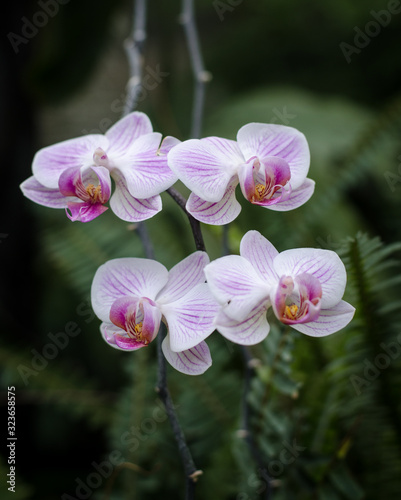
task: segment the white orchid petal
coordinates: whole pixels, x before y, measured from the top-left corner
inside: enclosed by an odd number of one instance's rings
[[[322,309],[317,320],[307,323],[290,325],[295,329],[304,334],[315,337],[323,337],[336,332],[344,328],[352,319],[355,312],[355,307],[342,300],[330,309]]]
[[[161,198],[159,195],[144,199],[138,199],[133,197],[128,191],[125,179],[114,172],[115,187],[115,191],[110,200],[110,206],[113,212],[121,219],[130,222],[137,222],[149,219],[162,210],[162,203]]]
[[[237,321],[241,321],[245,320],[253,308],[269,296],[270,288],[269,284],[263,280],[248,260],[240,256],[232,255],[217,259],[213,261],[205,267],[205,272],[208,284],[211,291],[218,302],[224,306],[224,312],[229,316]]]
[[[219,307],[212,295],[206,283],[202,283],[197,285],[185,295],[173,302],[166,304],[158,304],[167,322],[170,339],[170,347],[175,352],[181,351],[192,348],[211,334],[214,330],[214,319],[217,313]]]
[[[20,185],[22,191],[25,196],[32,201],[41,205],[52,208],[66,208],[68,203],[76,201],[78,200],[74,197],[67,197],[60,193],[59,189],[48,188],[39,183],[34,176],[31,176]]]
[[[190,349],[179,352],[172,351],[169,344],[169,336],[167,335],[162,344],[162,351],[167,361],[179,372],[189,375],[198,375],[202,374],[212,365],[212,361],[209,349],[205,341]]]
[[[341,300],[345,290],[346,282],[346,272],[344,264],[336,253],[330,250],[309,248],[294,249],[287,250],[279,254],[274,260],[274,268],[279,276],[290,276],[294,278],[298,275],[305,273],[313,275],[320,283],[322,287],[322,298],[321,305],[322,309],[327,309],[335,305]]]
[[[242,257],[246,258],[269,285],[275,286],[279,278],[274,268],[273,262],[279,253],[271,243],[257,231],[251,230],[246,233],[241,240],[240,249],[240,253]]]
[[[133,144],[140,136],[154,132],[153,131],[152,125],[146,114],[141,112],[135,111],[122,118],[111,127],[105,134],[110,143],[110,147],[108,151],[108,155],[117,156],[123,155],[131,148]]]
[[[189,292],[197,285],[205,282],[206,278],[204,272],[205,265],[209,263],[210,260],[206,252],[201,251],[197,251],[187,257],[176,265],[169,271],[168,282],[158,295],[157,300],[159,304],[172,302],[181,298],[187,293]]]
[[[236,142],[230,140],[214,137],[209,137],[200,140],[196,139],[192,139],[181,143],[174,147],[168,155],[168,165],[185,185],[199,197],[204,200],[210,202],[217,202],[221,200],[225,194],[227,186],[231,179],[236,173],[238,166],[243,162],[243,158]]]
[[[310,158],[309,146],[305,137],[301,132],[294,128],[282,125],[273,124],[251,123],[244,126],[238,131],[237,138],[238,144],[246,160],[256,155],[261,161],[266,157],[274,156],[286,160],[290,167],[291,173],[291,185],[294,190],[303,184],[309,170]]]
[[[77,138],[71,139],[46,147],[38,151],[33,159],[32,170],[34,175],[38,182],[49,188],[58,188],[58,181],[60,176],[63,171],[69,168],[88,167],[94,164],[93,159],[93,155],[96,149],[99,148],[106,150],[109,144],[108,140],[104,135],[92,134]]]
[[[267,208],[274,211],[287,211],[292,210],[301,206],[305,203],[310,199],[314,192],[315,186],[315,182],[311,179],[307,178],[302,185],[295,190],[291,191],[291,193],[288,197],[284,197],[283,201],[281,201],[275,204],[272,204],[266,207]]]
[[[216,329],[227,339],[235,343],[243,345],[254,345],[264,340],[269,333],[270,327],[267,321],[266,316],[267,307],[268,303],[265,301],[252,310],[246,318],[242,321],[236,321],[225,314],[224,309],[221,309],[216,319]]]
[[[164,191],[177,181],[177,175],[167,166],[167,155],[159,150],[161,139],[161,133],[152,133],[141,136],[133,143],[131,148],[124,152],[124,155],[119,158],[110,157],[117,170],[124,176],[129,192],[136,198],[142,199],[157,195]]]
[[[241,210],[241,206],[235,197],[235,188],[238,183],[238,179],[235,177],[228,185],[224,194],[221,200],[217,202],[209,202],[202,199],[192,192],[190,195],[186,207],[187,210],[193,217],[201,222],[212,225],[224,225],[233,221],[239,214]]]
[[[139,297],[145,297],[153,301],[158,293],[167,283],[168,275],[168,270],[161,264],[153,260],[138,258],[121,258],[108,261],[97,269],[92,285],[91,294],[92,306],[96,315],[103,321],[109,321],[110,310],[113,303],[116,299],[126,296]]]

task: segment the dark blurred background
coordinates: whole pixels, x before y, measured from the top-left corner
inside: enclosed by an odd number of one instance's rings
[[[395,0],[377,2],[334,0],[323,2],[303,1],[201,0],[194,3],[205,67],[213,76],[206,89],[203,134],[235,138],[237,130],[247,122],[272,122],[297,127],[307,136],[311,150],[310,177],[316,180],[315,196],[295,213],[276,213],[243,204],[243,211],[230,230],[230,250],[236,253],[243,233],[257,228],[281,250],[297,246],[314,246],[338,251],[348,265],[350,281],[348,298],[359,310],[352,327],[330,339],[290,338],[277,330],[265,346],[255,349],[267,369],[258,371],[254,388],[254,422],[265,463],[277,459],[284,443],[296,437],[307,452],[277,476],[265,465],[275,480],[274,499],[396,498],[400,492],[401,430],[399,399],[400,361],[397,353],[388,368],[363,373],[388,344],[400,345],[399,266],[401,170],[401,4]],[[14,384],[17,398],[17,489],[13,499],[98,498],[123,499],[184,498],[179,459],[165,418],[155,429],[144,424],[157,406],[155,352],[127,355],[110,349],[101,339],[88,301],[93,273],[107,259],[120,256],[144,256],[141,243],[133,228],[108,213],[89,224],[71,223],[61,211],[35,206],[20,193],[19,184],[31,175],[32,158],[39,148],[88,133],[103,133],[121,117],[129,71],[123,45],[132,28],[133,2],[122,0],[21,1],[4,4],[0,24],[0,131],[2,182],[0,238],[1,271],[1,391]],[[171,373],[171,383],[198,465],[206,471],[198,487],[198,498],[244,500],[263,497],[265,484],[237,438],[243,362],[237,349],[213,336],[214,364],[210,374],[194,379]],[[189,137],[193,98],[193,80],[189,56],[180,20],[181,2],[149,1],[143,72],[158,84],[142,91],[137,108],[149,115],[156,130],[183,140]],[[167,196],[163,195],[164,211],[148,223],[158,259],[169,268],[195,249],[184,216]],[[43,366],[32,358],[50,342],[49,333],[63,332],[72,321],[81,332]],[[86,485],[94,464],[108,459],[117,450],[132,467],[118,469],[93,488]],[[221,256],[221,228],[204,227],[210,258]],[[3,480],[8,470],[6,450],[0,463],[2,499],[9,494]],[[139,437],[121,438],[134,424],[143,432]],[[1,411],[6,415],[6,393],[2,391]],[[273,376],[268,367],[280,360]],[[79,479],[87,486],[78,492]]]

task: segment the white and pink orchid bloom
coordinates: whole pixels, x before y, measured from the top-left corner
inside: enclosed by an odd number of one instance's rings
[[[97,270],[93,281],[91,294],[93,310],[102,321],[101,330],[104,339],[116,349],[131,351],[147,346],[156,337],[162,320],[167,325],[168,333],[162,344],[163,353],[170,364],[180,372],[195,375],[203,373],[211,364],[210,352],[205,340],[214,330],[214,320],[219,307],[205,282],[204,267],[210,260],[205,252],[197,251],[180,262],[169,271],[157,261],[139,258],[122,258],[108,261]]]
[[[149,118],[142,112],[133,112],[120,120],[104,134],[92,134],[58,143],[44,148],[36,153],[32,166],[33,175],[20,185],[25,196],[36,203],[53,208],[64,208],[69,218],[74,221],[88,222],[107,210],[105,204],[110,200],[110,207],[117,216],[125,221],[136,222],[148,219],[158,213],[162,207],[160,194],[176,182],[177,178],[167,164],[167,154],[172,147],[179,143],[178,139],[166,137],[161,144],[161,134],[154,132]],[[114,179],[115,189],[113,196],[110,175]]]
[[[275,315],[280,321],[307,335],[318,337],[329,335],[345,327],[352,319],[355,311],[354,307],[342,300],[346,284],[346,271],[343,263],[335,252],[328,250],[308,248],[294,249],[279,253],[272,244],[257,231],[248,231],[241,240],[240,255],[225,256],[212,262],[204,268],[209,287],[221,307],[215,321],[216,329],[231,341],[246,345],[253,345],[263,340],[269,332],[269,325],[266,318],[266,310],[271,306]]]
[[[297,208],[309,200],[313,193],[315,182],[307,177],[310,160],[310,152],[305,136],[295,128],[272,124],[251,123],[242,127],[238,132],[236,141],[215,137],[187,140],[174,147],[168,154],[168,164],[181,180],[192,192],[188,200],[186,208],[199,221],[214,225],[222,225],[233,221],[241,211],[241,207],[235,197],[235,190],[238,183],[245,198],[253,204],[277,211],[287,211]]]

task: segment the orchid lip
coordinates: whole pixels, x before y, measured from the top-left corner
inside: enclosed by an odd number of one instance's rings
[[[67,216],[73,221],[89,222],[107,210],[103,205],[107,202],[110,196],[111,188],[110,176],[106,168],[93,166],[83,171],[80,167],[72,167],[65,170],[61,175],[58,182],[59,188],[59,192],[66,197],[73,197],[76,199],[67,202]]]
[[[276,157],[268,157],[260,159],[255,156],[244,163],[239,171],[239,180],[242,191],[246,199],[252,203],[265,206],[278,203],[288,195],[286,185],[291,190],[289,182],[291,178],[291,172],[288,163],[283,159]],[[284,191],[278,192],[284,187]]]
[[[121,297],[113,303],[110,312],[110,321],[115,325],[125,331],[129,339],[144,346],[149,344],[153,340],[157,333],[160,325],[160,313],[156,305],[152,300],[145,297],[140,298],[130,297]]]
[[[289,324],[306,323],[315,320],[319,316],[321,304],[322,291],[319,281],[311,275],[305,274],[301,274],[293,278],[289,276],[284,276],[280,278],[279,285],[273,300],[275,313],[282,323]]]

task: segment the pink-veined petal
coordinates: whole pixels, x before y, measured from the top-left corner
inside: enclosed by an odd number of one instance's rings
[[[84,223],[89,222],[96,218],[107,210],[108,208],[100,203],[92,204],[89,202],[69,202],[67,207],[66,214],[69,219],[74,222],[77,221]]]
[[[100,327],[101,334],[106,343],[112,347],[118,350],[125,351],[133,351],[146,346],[147,344],[139,342],[134,339],[130,339],[127,335],[125,331],[108,322],[103,322]]]
[[[305,273],[313,275],[320,283],[322,288],[322,298],[321,305],[322,309],[330,308],[339,302],[342,298],[345,290],[346,282],[346,272],[344,264],[336,253],[330,250],[309,248],[294,249],[287,250],[279,254],[274,260],[274,268],[279,276],[292,276],[294,279],[297,275]]]
[[[124,155],[126,152],[139,137],[153,132],[153,127],[147,115],[141,112],[136,111],[129,114],[117,122],[107,131],[105,135],[110,142],[110,146],[107,152],[108,155],[119,156]]]
[[[167,304],[163,304],[159,306],[167,322],[170,340],[170,347],[175,352],[181,351],[192,348],[211,334],[214,330],[214,319],[217,313],[219,306],[212,295],[206,283],[202,283],[197,285],[185,295],[176,301]]]
[[[228,185],[223,197],[220,201],[214,203],[206,201],[200,198],[196,194],[191,193],[188,199],[186,207],[187,210],[193,217],[201,222],[212,225],[224,225],[233,221],[239,214],[241,210],[241,206],[235,197],[235,191],[238,181],[236,177],[235,177]]]
[[[162,344],[162,350],[165,357],[169,364],[175,368],[179,372],[189,375],[198,375],[202,374],[212,365],[212,361],[209,349],[205,341],[190,349],[179,352],[172,351],[169,344],[169,336],[166,336]]]
[[[197,251],[187,257],[181,261],[170,270],[166,286],[160,291],[157,297],[157,303],[162,304],[172,302],[179,299],[194,288],[197,284],[204,283],[206,279],[203,269],[210,261],[210,260],[206,252],[201,251]]]
[[[249,261],[243,257],[234,255],[230,255],[217,259],[213,261],[205,267],[205,272],[208,284],[211,291],[218,302],[223,306],[225,314],[238,321],[245,320],[251,311],[255,307],[262,301],[269,297],[270,287],[268,283],[262,279]]]
[[[231,179],[236,173],[239,166],[244,161],[238,146],[235,141],[214,137],[210,137],[202,139],[192,139],[181,143],[174,147],[168,155],[168,165],[177,175],[182,182],[199,197],[204,200],[210,202],[217,202],[221,200]]]
[[[170,136],[166,136],[162,141],[159,148],[158,153],[160,156],[164,155],[168,155],[168,154],[172,148],[181,143],[182,142],[178,139],[174,137]]]
[[[113,176],[115,181],[115,191],[110,200],[110,207],[115,214],[122,220],[130,222],[137,222],[149,219],[161,211],[162,207],[161,197],[159,195],[146,199],[136,199],[129,193],[124,178],[113,172]]]
[[[271,243],[257,231],[251,230],[246,233],[241,240],[240,251],[241,256],[248,260],[260,275],[270,286],[274,286],[277,282],[279,278],[273,266],[273,260],[279,253]]]
[[[20,185],[20,188],[25,196],[32,201],[38,204],[52,208],[66,208],[68,202],[76,201],[76,198],[70,197],[65,197],[58,189],[49,188],[44,186],[36,180],[34,176],[31,176]]]
[[[318,319],[308,323],[290,325],[295,329],[304,334],[315,337],[321,337],[329,335],[338,331],[345,327],[352,319],[355,312],[355,308],[345,301],[341,300],[340,302],[331,308],[327,309],[321,309]]]
[[[238,144],[246,160],[253,156],[258,156],[259,159],[274,156],[286,160],[290,167],[291,173],[291,184],[293,189],[296,189],[303,184],[309,170],[310,158],[309,146],[305,137],[301,132],[294,128],[282,125],[255,123],[251,123],[244,126],[238,131],[237,138]]]
[[[94,134],[68,140],[44,148],[38,151],[33,159],[32,170],[35,177],[40,183],[49,188],[58,188],[58,181],[61,174],[65,169],[72,168],[87,167],[93,165],[93,157],[94,151],[98,148],[107,149],[108,145],[108,141],[105,136],[98,134]]]
[[[167,155],[160,152],[159,148],[161,139],[161,133],[152,133],[139,137],[133,144],[123,157],[119,158],[111,157],[112,161],[116,168],[125,178],[127,187],[131,195],[140,199],[149,198],[158,194],[164,191],[177,181],[177,176],[169,167],[167,163]],[[163,148],[166,150],[167,146]]]
[[[265,207],[275,211],[287,211],[292,210],[301,206],[305,203],[310,199],[314,192],[315,186],[315,182],[311,179],[307,178],[303,184],[295,190],[292,190],[289,196],[284,198],[277,203]]]
[[[161,264],[153,260],[138,258],[121,258],[108,261],[99,267],[95,274],[92,284],[91,294],[92,306],[97,316],[103,321],[109,321],[109,315],[112,304],[117,299],[124,296],[143,297],[154,300],[159,291],[164,287],[167,282],[168,276],[168,270]]]
[[[215,322],[216,329],[227,339],[235,343],[243,345],[254,345],[264,340],[270,331],[270,327],[266,317],[266,313],[268,305],[268,300],[255,307],[243,321],[236,321],[225,314],[224,309],[220,310]]]

